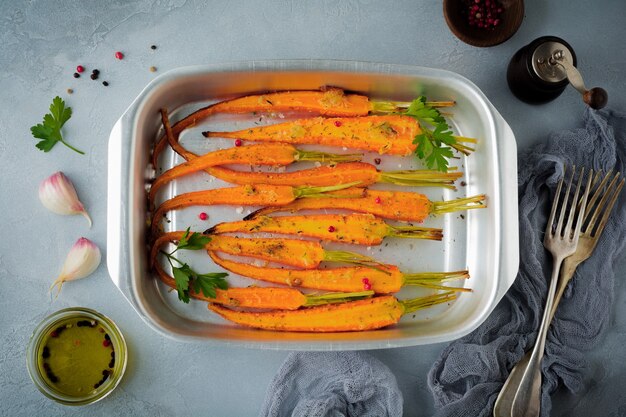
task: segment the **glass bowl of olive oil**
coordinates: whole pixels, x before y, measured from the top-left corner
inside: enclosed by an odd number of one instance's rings
[[[85,405],[98,401],[111,393],[121,380],[126,368],[127,360],[127,347],[124,338],[116,324],[107,317],[91,309],[79,307],[74,307],[57,311],[43,320],[33,332],[27,350],[27,366],[33,382],[44,395],[60,403],[68,405]]]

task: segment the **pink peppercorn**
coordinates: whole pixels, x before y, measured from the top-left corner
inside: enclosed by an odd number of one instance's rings
[[[79,73],[80,73],[84,72],[85,68],[81,65],[79,65],[76,67],[76,71]]]
[[[115,53],[115,58],[119,59],[117,60],[122,60],[124,58],[124,54],[122,52],[118,51],[116,52]]]
[[[371,284],[367,283],[366,282],[363,286],[364,290],[371,290]]]
[[[198,215],[198,216],[200,220],[204,220],[203,221],[208,219],[208,214],[204,212],[203,212]]]
[[[334,122],[334,125],[337,127],[341,127],[342,125],[341,121],[338,120]]]
[[[111,341],[106,339],[102,341],[102,343],[104,347],[107,347],[111,345]]]
[[[335,232],[336,228],[335,227],[331,225],[331,226],[328,227],[328,232],[332,233]]]
[[[369,279],[367,278],[363,278],[362,281],[363,284],[369,284]]]
[[[242,140],[240,139],[236,139],[234,143],[235,146],[238,147],[242,146]]]
[[[381,204],[382,201],[380,197],[376,197],[375,199],[375,203],[377,204]]]

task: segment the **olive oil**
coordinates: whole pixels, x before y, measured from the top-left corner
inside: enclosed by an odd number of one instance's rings
[[[50,386],[64,394],[71,396],[82,396],[101,387],[107,383],[114,370],[115,362],[115,347],[106,331],[96,320],[70,319],[63,322],[48,334],[40,346],[39,359],[38,363],[40,371]]]

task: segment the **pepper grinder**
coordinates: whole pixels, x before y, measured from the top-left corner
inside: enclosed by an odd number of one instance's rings
[[[551,101],[558,97],[570,83],[581,94],[584,102],[592,108],[597,109],[603,108],[607,104],[608,94],[603,88],[597,87],[587,90],[580,73],[576,67],[577,61],[575,52],[567,42],[560,38],[552,36],[544,36],[536,39],[516,52],[510,61],[507,71],[507,80],[509,87],[515,96],[525,102],[532,104],[539,104]]]

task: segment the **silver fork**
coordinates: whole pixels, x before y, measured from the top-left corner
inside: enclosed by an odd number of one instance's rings
[[[537,339],[526,369],[522,376],[517,392],[513,400],[511,417],[535,417],[539,415],[540,407],[541,373],[541,361],[543,357],[546,336],[549,327],[559,273],[563,260],[575,252],[578,244],[581,226],[583,220],[592,179],[592,171],[589,176],[581,202],[577,205],[585,169],[581,169],[578,182],[572,203],[568,204],[570,194],[576,175],[576,170],[573,166],[571,178],[563,200],[560,197],[563,180],[559,181],[547,226],[544,239],[544,247],[551,252],[553,259],[553,269],[542,321],[538,332]],[[561,207],[556,228],[554,222],[559,202],[561,202]],[[565,215],[569,205],[566,225],[564,225]],[[575,217],[576,225],[572,227]]]
[[[609,171],[600,182],[601,173],[596,173],[592,183],[593,192],[587,204],[587,208],[581,228],[578,245],[575,253],[564,260],[560,273],[557,292],[553,304],[550,321],[554,316],[559,302],[578,265],[590,257],[596,246],[612,211],[614,205],[626,181],[619,173],[613,174]],[[524,356],[511,371],[496,401],[493,413],[495,417],[511,417],[512,403],[521,379],[526,369],[531,356],[530,350]]]

